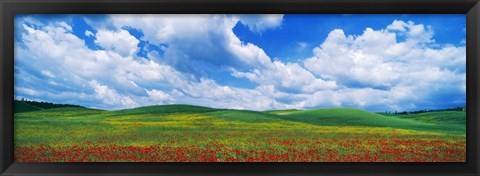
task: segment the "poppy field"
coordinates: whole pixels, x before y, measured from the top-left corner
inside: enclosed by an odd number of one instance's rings
[[[15,137],[15,162],[466,162],[465,112],[461,111],[429,112],[406,115],[389,115],[369,112],[351,108],[329,108],[309,110],[254,111],[219,109],[186,105],[163,105],[115,111],[108,111],[76,107],[55,108],[15,113]]]

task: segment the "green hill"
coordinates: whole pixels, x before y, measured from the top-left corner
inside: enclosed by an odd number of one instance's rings
[[[173,104],[175,105],[164,105],[146,106],[137,108],[120,110],[112,112],[112,115],[124,115],[145,114],[160,114],[179,113],[202,113],[207,112],[218,111],[218,109],[211,108],[199,106],[189,105],[177,104]]]
[[[456,114],[450,118],[449,113],[441,112],[429,113],[438,115],[436,117],[448,118],[459,121],[455,124],[449,123],[432,123],[428,121],[420,121],[415,118],[408,116],[401,117],[391,116],[386,116],[358,109],[350,108],[325,108],[309,110],[286,110],[264,111],[235,110],[229,109],[217,109],[205,107],[188,105],[161,105],[159,106],[152,106],[116,111],[113,112],[110,117],[126,115],[139,115],[151,119],[148,114],[156,116],[155,118],[162,118],[162,115],[175,114],[198,114],[211,117],[210,121],[215,122],[219,120],[225,121],[251,123],[269,123],[286,121],[295,122],[299,122],[323,126],[355,126],[378,127],[388,127],[413,130],[461,133],[465,133],[465,124],[458,119],[465,119],[464,114]],[[182,117],[177,119],[181,121]],[[137,118],[137,120],[142,120]]]
[[[22,112],[28,112],[41,110],[48,109],[56,108],[75,107],[82,107],[82,106],[67,104],[56,104],[48,102],[41,102],[25,100],[14,100],[14,111],[15,113]]]
[[[417,120],[421,117],[406,117],[386,116],[352,108],[333,108],[305,110],[255,111],[245,110],[219,109],[187,105],[163,105],[111,111],[76,107],[41,109],[20,103],[20,107],[33,111],[14,113],[15,137],[15,147],[24,148],[15,154],[27,162],[39,161],[70,162],[84,161],[89,162],[134,162],[138,161],[149,162],[198,162],[202,161],[229,162],[263,162],[267,161],[278,162],[310,162],[314,161],[329,162],[338,162],[371,161],[366,158],[376,155],[372,161],[379,162],[419,162],[418,156],[423,156],[427,162],[449,161],[465,162],[465,124],[442,124]],[[438,114],[438,120],[447,119],[448,114]],[[387,154],[383,151],[395,151]],[[252,160],[253,156],[259,159]],[[355,160],[351,160],[353,155]]]
[[[272,110],[262,111],[270,114],[283,115],[288,114],[301,111],[303,110],[293,109],[286,109],[284,110]]]
[[[465,125],[466,123],[466,112],[462,111],[441,111],[437,112],[429,112],[414,114],[396,115],[392,116],[395,117],[403,119],[408,119],[417,121],[422,122],[440,124],[456,124]]]
[[[27,102],[19,101],[14,101],[14,111],[15,113],[26,112],[41,110],[44,108],[37,107],[26,103]]]
[[[265,113],[265,112],[254,111],[244,110],[220,110],[214,112],[204,113],[204,115],[212,116],[223,119],[223,120],[232,121],[236,121],[254,123],[259,123],[276,122],[283,121],[283,119],[279,118],[277,115]]]
[[[235,110],[229,109],[216,109],[207,107],[188,105],[166,105],[150,106],[113,111],[107,111],[91,109],[80,107],[68,107],[44,109],[20,102],[16,102],[16,118],[36,117],[45,118],[57,118],[66,117],[64,119],[80,117],[81,120],[104,120],[110,122],[120,123],[135,122],[175,122],[176,124],[207,123],[212,126],[218,127],[227,128],[226,124],[241,124],[247,127],[252,127],[261,123],[266,124],[271,123],[272,126],[279,123],[285,124],[293,122],[322,126],[345,126],[368,127],[384,127],[424,131],[430,131],[450,133],[465,133],[465,112],[455,111],[430,112],[426,113],[390,116],[373,113],[358,109],[350,108],[325,108],[309,110],[286,110],[264,111]]]
[[[288,114],[281,116],[282,119],[308,123],[326,126],[359,126],[382,127],[388,127],[416,130],[429,131],[435,131],[458,132],[460,133],[465,132],[465,124],[437,124],[429,123],[407,119],[403,119],[390,116],[385,116],[353,108],[324,108],[320,109],[307,110]]]
[[[63,118],[72,117],[83,117],[93,115],[102,114],[105,112],[109,112],[109,111],[79,107],[62,107],[58,108],[42,109],[38,110],[25,112],[17,112],[15,113],[15,117],[19,117],[28,116],[35,117],[56,118],[60,118],[65,117]]]

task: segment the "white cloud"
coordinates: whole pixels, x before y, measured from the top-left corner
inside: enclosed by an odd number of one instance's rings
[[[147,41],[151,44],[164,49],[163,57],[161,62],[169,64],[182,71],[193,71],[184,69],[193,69],[200,64],[208,64],[212,66],[218,66],[236,64],[242,63],[236,60],[235,56],[224,51],[228,44],[227,35],[238,21],[236,18],[229,18],[225,15],[186,14],[180,15],[142,15],[142,19],[134,15],[114,15],[110,16],[112,22],[117,28],[128,27],[137,29],[145,35],[141,39]],[[164,47],[163,44],[168,44],[168,47]],[[158,57],[158,55],[150,55],[154,57]]]
[[[310,45],[308,43],[304,42],[296,42],[296,44],[298,48],[297,50],[300,51],[304,50]]]
[[[172,67],[155,61],[138,58],[132,58],[126,55],[119,54],[117,48],[122,48],[114,45],[111,39],[114,35],[129,38],[126,33],[100,30],[96,39],[109,50],[90,50],[77,38],[54,26],[45,26],[44,30],[31,28],[25,25],[28,32],[22,35],[27,48],[16,48],[22,55],[16,55],[16,60],[30,62],[24,65],[35,69],[46,68],[50,65],[56,65],[54,72],[60,75],[53,80],[62,84],[79,88],[74,91],[61,91],[64,99],[76,99],[92,107],[112,109],[125,108],[144,105],[174,102],[192,104],[203,102],[215,107],[233,107],[254,109],[261,108],[274,108],[276,103],[273,99],[263,96],[256,90],[239,89],[226,86],[221,86],[211,79],[202,79],[198,82],[190,75],[179,72]],[[51,98],[62,99],[60,94],[55,95],[49,92],[34,95],[43,95]],[[49,48],[63,48],[57,53],[51,53]],[[253,103],[244,103],[253,101],[262,96],[264,100]],[[31,94],[31,91],[22,91]],[[245,96],[238,97],[241,93]],[[103,105],[97,103],[103,101]],[[33,87],[39,88],[38,85]]]
[[[244,63],[248,65],[252,65],[265,66],[270,65],[271,61],[270,57],[264,52],[264,50],[255,45],[251,43],[243,44],[242,43],[236,36],[233,32],[234,31],[229,31],[228,34],[229,39],[229,43],[227,44],[226,49]]]
[[[89,83],[92,88],[94,89],[97,100],[103,101],[103,103],[105,103],[109,105],[122,105],[119,107],[125,107],[130,108],[134,107],[138,105],[138,103],[134,101],[131,97],[118,94],[114,89],[112,89],[105,85],[103,85],[99,83],[95,80],[91,80]]]
[[[138,45],[140,41],[129,33],[128,31],[122,29],[117,31],[113,31],[99,30],[97,33],[95,43],[96,43],[107,50],[115,51],[117,53],[124,57],[132,56],[137,53],[139,49]]]
[[[32,89],[23,87],[17,87],[16,86],[15,91],[18,92],[28,95],[34,95],[32,96],[38,95],[38,92]]]
[[[406,41],[397,43],[396,38],[397,33],[386,30],[375,30],[367,28],[362,35],[356,36],[346,36],[342,30],[335,30],[330,33],[324,43],[314,49],[315,56],[307,59],[304,62],[305,66],[315,74],[330,78],[337,80],[345,80],[344,84],[351,82],[358,84],[393,87],[398,81],[405,80],[406,73],[422,71],[427,67],[446,67],[458,69],[462,69],[465,61],[465,47],[448,47],[437,49],[426,47],[422,44],[432,41],[424,39],[421,43],[409,41],[416,40],[418,35],[429,35],[434,32],[424,31],[421,33],[408,36]],[[409,29],[413,26],[424,26],[422,25],[414,25],[413,22],[406,23],[402,21],[395,21],[386,28],[403,30],[399,26]]]
[[[273,29],[281,26],[283,19],[284,14],[262,14],[258,15],[252,14],[246,14],[242,15],[239,15],[240,22],[248,27],[252,32],[259,33],[269,29]]]
[[[202,38],[207,36],[197,36],[200,34],[206,32],[206,29],[218,27],[222,23],[214,24],[210,22],[213,22],[211,15],[201,14],[177,14],[173,15],[167,14],[163,14],[161,15],[143,15],[140,17],[137,15],[110,15],[110,20],[115,26],[120,28],[126,26],[134,28],[140,30],[144,35],[143,39],[147,40],[151,42],[151,44],[160,45],[164,43],[169,42],[178,38],[188,39],[194,37],[198,37]]]
[[[412,21],[404,22],[405,21],[394,20],[386,29],[390,31],[395,31],[399,32],[400,35],[406,35],[410,43],[411,42],[417,43],[419,42],[423,42],[427,43],[434,42],[432,38],[434,34],[431,26],[426,26],[426,27],[422,24],[416,24]]]
[[[394,21],[387,29],[375,30],[368,28],[360,35],[356,36],[344,34],[343,30],[337,29],[330,32],[326,40],[318,47],[314,49],[314,56],[305,60],[304,65],[310,71],[321,77],[337,80],[349,90],[358,91],[351,97],[355,103],[355,99],[360,99],[365,101],[364,105],[374,105],[379,103],[366,101],[367,100],[382,100],[384,96],[390,98],[394,101],[381,102],[389,106],[400,109],[405,108],[411,108],[425,100],[430,101],[443,92],[464,92],[460,85],[465,85],[465,47],[448,46],[440,48],[429,47],[429,43],[433,42],[433,30],[430,26],[426,28],[421,24],[416,25],[412,22]],[[381,97],[371,98],[361,96],[362,87],[377,87],[383,91],[378,92]],[[397,35],[405,35],[406,41],[397,41]],[[374,97],[375,93],[369,92]],[[400,103],[405,100],[405,104]]]
[[[42,70],[41,73],[42,74],[45,76],[53,78],[56,76],[50,71],[46,70]]]
[[[199,70],[198,65],[208,65],[219,70],[223,69],[227,70],[231,67],[247,69],[259,66],[268,67],[272,67],[272,61],[265,51],[252,43],[244,43],[234,34],[233,29],[240,19],[236,16],[228,15],[146,15],[139,19],[137,16],[113,15],[111,17],[112,22],[117,28],[128,27],[137,29],[144,34],[143,40],[158,46],[169,45],[164,49],[163,57],[154,52],[148,53],[148,57],[153,60],[170,65],[181,72],[188,72],[201,73],[205,70]],[[276,15],[270,16],[266,15],[264,20],[281,19],[282,15]]]
[[[170,95],[160,90],[152,89],[154,90],[148,91],[150,90],[146,90],[148,94],[149,98],[150,98],[154,101],[158,103],[155,104],[163,104],[169,102],[173,102],[174,100]]]
[[[259,86],[253,89],[235,88],[237,87],[224,86],[217,84],[214,80],[208,79],[201,79],[200,82],[193,82],[182,89],[187,95],[182,94],[177,97],[178,103],[184,103],[182,102],[190,103],[194,102],[197,104],[203,104],[211,107],[235,109],[250,109],[254,110],[277,109],[282,109],[298,107],[293,104],[281,103],[276,99],[283,98],[289,98],[289,94],[277,90],[272,86],[265,85]]]
[[[71,32],[72,31],[72,27],[65,22],[58,22],[57,25],[62,27],[68,31]]]
[[[93,37],[94,35],[92,31],[86,30],[85,32],[85,36],[89,37]]]
[[[262,70],[255,69],[251,72],[240,72],[232,68],[232,75],[236,77],[240,78],[244,77],[255,83],[263,85],[274,85],[276,89],[283,89],[288,91],[292,91],[311,92],[327,89],[333,89],[338,87],[334,81],[325,81],[321,79],[317,78],[310,72],[296,63],[289,63],[285,64],[279,61],[275,61],[270,65]]]
[[[408,26],[408,24],[403,21],[395,20],[391,23],[393,24],[388,25],[387,28],[389,30],[395,31],[393,30],[402,31],[406,31],[405,26]]]
[[[367,28],[359,35],[346,35],[342,29],[333,30],[323,42],[313,50],[313,56],[298,62],[284,62],[279,59],[271,59],[262,48],[252,43],[245,43],[236,36],[232,29],[240,22],[244,23],[243,17],[224,15],[147,15],[138,16],[112,15],[110,20],[117,30],[102,27],[98,28],[95,42],[106,50],[92,50],[85,46],[85,42],[70,33],[66,23],[50,24],[38,28],[25,25],[21,26],[26,32],[22,34],[23,46],[16,45],[15,62],[31,70],[39,70],[40,74],[50,77],[50,81],[65,89],[54,92],[48,89],[38,90],[42,88],[32,73],[21,72],[23,80],[30,85],[15,90],[24,95],[43,96],[65,101],[76,99],[88,106],[97,106],[101,108],[114,109],[157,104],[168,104],[172,103],[193,104],[222,108],[263,109],[309,108],[318,107],[359,107],[369,109],[383,109],[388,108],[401,110],[408,108],[423,107],[447,90],[455,90],[460,93],[465,93],[465,46],[428,47],[434,43],[432,27],[411,22],[395,21],[384,29],[378,30]],[[228,70],[233,77],[248,80],[256,84],[254,88],[241,88],[230,85],[222,85],[212,78],[199,74],[191,74],[191,71],[201,71],[199,65],[206,65],[214,70]],[[270,29],[280,26],[282,19],[278,16],[272,16],[260,25],[250,22],[251,29],[258,30]],[[163,51],[149,51],[146,58],[136,56],[140,40],[147,41],[152,45],[156,45]],[[137,39],[121,27],[129,27],[137,29],[144,34],[141,39]],[[96,36],[86,31],[85,36]],[[406,40],[398,40],[402,36]],[[99,100],[104,105],[98,105]],[[298,43],[300,47],[306,45]]]
[[[63,27],[49,26],[44,26],[44,28],[34,29],[28,26],[23,25],[27,32],[21,35],[26,48],[20,47],[16,47],[16,54],[15,59],[17,63],[32,70],[40,70],[48,67],[52,70],[42,70],[41,74],[52,78],[52,82],[58,83],[60,87],[72,89],[73,90],[63,90],[63,92],[88,91],[93,86],[98,94],[104,97],[108,98],[106,104],[111,105],[117,99],[119,103],[112,107],[119,108],[130,107],[137,104],[131,98],[121,97],[125,94],[148,95],[143,88],[140,88],[131,82],[143,83],[150,81],[157,81],[157,84],[168,84],[163,81],[181,82],[173,69],[170,67],[149,61],[138,61],[128,57],[123,57],[115,51],[105,51],[101,50],[95,51],[88,49],[80,39],[68,33]],[[42,88],[43,83],[30,79],[32,88]],[[28,73],[24,73],[21,78],[28,78]],[[99,85],[101,81],[106,85]],[[53,73],[57,74],[62,76],[54,76]],[[90,82],[93,78],[96,82]],[[134,97],[130,95],[128,97]]]
[[[44,53],[46,57],[64,57],[67,51],[73,48],[83,47],[83,41],[74,35],[69,33],[64,27],[58,26],[45,26],[43,30],[39,29],[35,29],[23,24],[23,28],[31,35],[23,35],[22,39],[24,43],[29,43],[32,49],[40,50],[42,49],[46,49],[46,47],[50,47],[49,52]]]

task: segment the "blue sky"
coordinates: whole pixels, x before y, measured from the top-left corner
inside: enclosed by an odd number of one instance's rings
[[[466,82],[465,15],[308,15],[304,14],[240,15],[17,15],[15,19],[15,97],[33,100],[75,104],[93,108],[110,109],[120,109],[159,104],[191,104],[211,107],[260,110],[275,109],[307,109],[325,107],[353,107],[373,111],[413,110],[447,108],[466,105]]]

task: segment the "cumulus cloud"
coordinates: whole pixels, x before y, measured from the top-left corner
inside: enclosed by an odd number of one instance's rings
[[[434,41],[432,38],[434,34],[433,30],[431,26],[426,26],[422,24],[416,24],[412,21],[406,21],[408,22],[396,20],[386,27],[387,30],[391,31],[395,31],[399,32],[398,34],[402,35],[406,35],[408,41],[406,42],[412,42],[416,43],[421,42],[429,43]]]
[[[138,105],[131,97],[118,94],[114,89],[112,89],[105,85],[103,85],[99,83],[95,80],[90,80],[89,84],[94,90],[95,91],[95,95],[101,100],[108,105],[115,105],[120,103],[123,107],[130,107],[128,108],[134,107]]]
[[[205,102],[217,107],[256,108],[254,107],[274,108],[274,101],[265,96],[264,101],[267,105],[252,104],[247,107],[238,105],[239,99],[236,95],[243,94],[245,101],[254,101],[257,97],[262,97],[260,93],[247,93],[247,90],[218,85],[214,80],[203,78],[197,81],[193,75],[177,71],[174,67],[144,58],[132,58],[132,54],[136,51],[138,40],[124,30],[111,31],[99,30],[96,37],[96,42],[106,50],[91,50],[78,38],[66,31],[64,27],[57,25],[46,25],[42,28],[36,29],[24,24],[23,28],[28,31],[21,36],[25,47],[17,47],[16,57],[23,69],[39,70],[55,64],[55,69],[51,71],[43,71],[42,75],[51,77],[52,81],[62,85],[55,86],[63,88],[55,91],[71,98],[71,94],[79,94],[76,98],[78,102],[93,107],[112,109],[125,108],[152,104],[181,103],[194,104],[194,102]],[[41,81],[40,77],[33,81],[25,79],[31,77],[36,78],[33,72],[25,72],[21,70],[22,76],[16,79],[29,83],[32,89],[19,89],[17,93],[26,95],[37,95],[31,99],[46,97],[52,98],[52,90],[44,90],[40,93],[33,93],[34,89],[43,89],[39,85]],[[51,72],[62,76],[52,77]],[[51,48],[56,49],[56,52],[50,52]]]
[[[95,43],[96,43],[107,50],[111,50],[114,51],[124,57],[132,56],[138,52],[139,48],[138,49],[139,40],[133,36],[127,31],[126,30],[110,31],[101,30],[97,32]]]
[[[109,50],[100,50],[96,51],[88,49],[82,40],[67,32],[62,26],[52,25],[46,25],[42,28],[36,29],[23,25],[27,32],[22,35],[22,39],[26,47],[16,47],[15,58],[17,65],[22,66],[16,71],[16,75],[21,75],[15,79],[26,83],[31,86],[30,89],[45,89],[51,92],[57,93],[68,92],[75,94],[83,93],[97,95],[93,97],[83,96],[85,98],[78,101],[85,103],[90,99],[95,99],[103,103],[94,106],[105,108],[122,108],[135,106],[141,104],[136,102],[132,97],[144,95],[149,95],[145,90],[132,83],[133,79],[142,84],[149,81],[158,83],[152,85],[164,84],[168,84],[162,81],[178,81],[176,74],[170,67],[145,60],[135,60],[130,57],[131,51],[127,54],[117,53],[117,49],[121,48],[114,43],[110,43],[105,40],[101,40],[104,46],[109,46]],[[47,77],[53,83],[57,84],[53,87],[45,87],[45,81],[43,81],[36,76],[34,70],[39,70],[42,75]],[[126,32],[118,32],[122,36],[133,41],[132,36],[127,36]],[[36,94],[40,96],[50,97],[46,91],[42,94]],[[107,35],[115,33],[113,32],[107,33]],[[50,68],[50,70],[42,70],[46,68]],[[31,70],[29,72],[22,70]]]
[[[156,102],[153,104],[170,104],[175,102],[175,99],[169,94],[160,90],[153,89],[151,90],[146,90],[149,98],[151,102]]]
[[[93,37],[94,35],[92,31],[86,30],[85,32],[85,36],[89,37]]]
[[[239,18],[241,23],[247,26],[252,32],[259,33],[259,34],[266,30],[271,29],[273,29],[281,26],[283,19],[284,14],[258,14],[260,15],[252,14],[246,14],[244,15],[240,15]]]
[[[16,92],[20,92],[24,94],[33,96],[38,95],[38,92],[32,89],[23,87],[16,87],[15,90]]]
[[[325,81],[319,78],[317,78],[310,72],[296,63],[287,63],[285,64],[279,61],[274,61],[271,65],[261,70],[255,69],[251,72],[240,72],[232,68],[232,75],[238,78],[246,78],[255,83],[260,84],[274,85],[276,89],[287,91],[302,92],[312,92],[327,89],[333,89],[337,87],[335,81]]]
[[[296,42],[297,48],[297,50],[301,51],[305,49],[309,46],[309,44],[305,42]]]
[[[42,74],[45,76],[49,77],[53,77],[52,78],[56,76],[51,72],[47,70],[42,70],[41,73]]]
[[[227,69],[234,72],[231,74],[237,78],[246,77],[242,75],[254,75],[255,78],[246,76],[249,80],[258,84],[263,84],[267,83],[276,86],[274,88],[295,91],[312,92],[321,89],[337,87],[335,81],[327,81],[314,77],[309,71],[295,63],[283,63],[279,61],[272,62],[272,59],[267,55],[263,49],[252,43],[246,43],[241,41],[232,30],[236,24],[245,18],[250,22],[256,21],[259,25],[276,20],[277,27],[281,22],[283,15],[240,15],[239,17],[230,15],[149,15],[139,20],[134,16],[112,16],[113,23],[119,28],[126,27],[138,29],[144,33],[143,40],[158,44],[166,43],[168,46],[164,51],[165,53],[163,59],[167,64],[171,64],[178,70],[189,73],[191,72],[200,73],[206,70],[194,70],[201,68],[205,65],[219,69]],[[254,70],[254,72],[245,73],[236,69],[243,70]]]
[[[347,35],[340,29],[332,30],[322,44],[314,49],[314,56],[303,61],[306,68],[316,75],[338,81],[348,88],[366,88],[371,87],[387,91],[382,94],[396,101],[389,102],[390,106],[401,106],[403,104],[398,102],[403,98],[407,98],[411,105],[405,104],[397,109],[418,108],[422,106],[426,106],[439,95],[446,92],[464,92],[460,85],[465,85],[465,69],[466,51],[464,46],[448,46],[440,48],[428,47],[433,40],[433,32],[430,26],[426,28],[422,25],[411,22],[396,21],[382,30],[365,29],[362,35]],[[397,41],[399,35],[405,35],[406,41]],[[426,99],[428,103],[423,102]],[[408,92],[403,94],[400,92]]]
[[[195,69],[195,65],[207,64],[213,67],[229,66],[250,65],[258,64],[263,65],[269,63],[270,59],[262,49],[252,43],[244,43],[234,34],[233,29],[238,22],[242,20],[245,16],[254,16],[252,15],[242,15],[239,17],[235,15],[146,15],[140,20],[134,16],[124,16],[120,15],[112,16],[113,23],[118,27],[129,27],[138,29],[144,33],[143,39],[157,45],[168,44],[164,56],[167,62],[172,63],[177,69],[189,71],[186,67]],[[276,21],[275,18],[281,20],[284,15],[259,15],[261,16],[248,18],[250,22],[269,23],[266,21]],[[275,27],[271,24],[270,27]]]
[[[272,58],[260,47],[252,43],[241,41],[232,30],[239,23],[246,25],[253,31],[260,32],[279,27],[284,15],[270,15],[247,18],[241,15],[111,15],[108,19],[109,25],[93,26],[98,32],[85,31],[85,36],[94,38],[95,43],[102,48],[97,50],[88,49],[83,40],[72,34],[69,23],[55,23],[43,24],[28,17],[29,23],[16,26],[24,30],[20,41],[15,42],[16,82],[22,85],[16,87],[16,96],[24,96],[39,99],[43,98],[105,109],[118,109],[157,104],[191,104],[223,108],[250,109],[273,109],[331,107],[356,107],[372,110],[400,110],[435,107],[441,105],[440,99],[464,104],[465,84],[465,46],[435,46],[433,27],[408,21],[394,21],[383,29],[375,30],[368,27],[359,35],[348,35],[341,29],[332,30],[321,44],[314,48],[311,57],[299,58],[299,62],[286,62],[279,58]],[[226,74],[234,79],[249,81],[253,86],[248,88],[222,84],[214,75],[219,73]],[[141,42],[157,46],[160,50],[146,50],[146,57],[137,56]],[[141,38],[134,37],[127,29],[136,29],[142,33]],[[300,47],[312,44],[298,43]]]
[[[65,22],[58,22],[57,25],[64,28],[66,30],[71,32],[72,31],[72,27]]]

